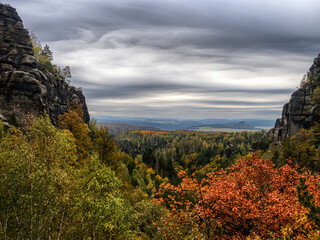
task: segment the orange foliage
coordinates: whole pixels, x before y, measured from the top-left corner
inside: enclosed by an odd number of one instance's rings
[[[92,146],[92,144],[91,139],[89,135],[90,129],[89,131],[88,125],[83,122],[83,113],[82,106],[80,105],[75,101],[74,101],[70,103],[69,112],[64,113],[64,114],[59,116],[60,123],[60,127],[64,129],[68,129],[73,134],[77,148],[77,151],[79,156],[79,160],[82,161],[86,159],[89,155],[89,151]]]
[[[308,211],[299,202],[297,196],[297,187],[300,178],[305,178],[308,190],[314,197],[315,204],[320,207],[320,190],[318,184],[320,180],[319,175],[314,176],[309,173],[300,174],[292,164],[288,164],[279,169],[275,168],[272,162],[254,156],[243,160],[226,170],[221,170],[209,175],[200,182],[193,176],[186,176],[186,172],[180,172],[178,176],[182,178],[181,184],[174,186],[170,184],[162,185],[156,195],[156,201],[166,206],[170,211],[168,217],[163,219],[162,225],[158,229],[169,239],[177,239],[179,234],[183,236],[193,234],[195,239],[243,239],[259,237],[263,239],[286,237],[286,239],[310,239],[312,234],[317,235],[316,226],[307,216]]]
[[[170,133],[166,131],[158,131],[142,130],[137,130],[133,132],[137,135],[147,136],[149,135],[156,136],[167,135]]]

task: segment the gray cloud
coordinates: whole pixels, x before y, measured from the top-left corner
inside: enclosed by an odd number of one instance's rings
[[[86,90],[86,94],[89,98],[96,99],[94,98],[117,99],[125,99],[138,98],[142,96],[151,96],[155,94],[180,93],[178,94],[189,93],[203,94],[208,97],[211,94],[231,94],[240,93],[246,95],[258,94],[271,95],[275,97],[278,95],[285,95],[289,96],[293,90],[289,88],[290,89],[238,89],[230,88],[218,89],[207,87],[202,87],[195,85],[178,84],[162,81],[164,82],[159,82],[139,83],[123,85],[110,86],[106,85],[91,85],[91,87]],[[233,101],[234,104],[239,103],[244,103],[240,101]],[[228,100],[223,102],[228,103]],[[251,102],[245,102],[249,104]]]
[[[319,51],[320,45],[320,33],[318,29],[320,2],[316,0],[297,1],[293,0],[274,1],[230,0],[175,0],[152,1],[148,0],[71,0],[67,1],[57,0],[17,0],[7,1],[17,9],[26,27],[35,32],[41,42],[48,43],[54,53],[55,62],[60,66],[71,65],[74,84],[83,88],[87,98],[90,111],[96,114],[166,117],[198,117],[225,118],[234,115],[238,117],[257,117],[274,118],[280,115],[283,103],[289,99],[290,94],[295,88]]]
[[[159,28],[165,30],[172,28],[190,29],[189,37],[182,35],[176,34],[178,42],[169,44],[187,45],[192,44],[200,47],[215,48],[261,48],[292,49],[301,50],[306,44],[311,45],[318,44],[320,34],[315,23],[319,21],[320,17],[316,10],[320,8],[320,3],[315,0],[306,1],[300,4],[293,0],[287,0],[277,4],[273,1],[263,2],[254,2],[247,0],[235,1],[231,0],[227,1],[200,1],[196,2],[187,0],[181,1],[145,1],[139,0],[133,1],[129,0],[121,1],[106,1],[94,0],[89,2],[84,0],[72,1],[45,1],[31,0],[27,1],[21,0],[14,0],[14,4],[25,18],[26,22],[31,25],[32,29],[39,32],[39,36],[45,41],[61,40],[67,38],[73,38],[76,34],[76,29],[85,29],[94,31],[98,39],[107,32],[119,29],[136,29],[140,31],[151,30],[157,33]],[[137,39],[132,35],[132,44],[139,42],[144,43],[144,39]],[[162,42],[166,40],[165,34],[162,39]]]

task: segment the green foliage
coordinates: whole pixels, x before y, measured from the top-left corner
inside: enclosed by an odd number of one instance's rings
[[[51,62],[53,59],[53,55],[51,50],[50,50],[48,45],[45,45],[45,47],[43,47],[34,34],[30,34],[30,38],[32,43],[33,48],[34,56],[38,61],[39,62],[41,67],[44,69],[48,70],[49,72],[53,74],[58,73],[58,67]]]
[[[41,43],[40,43],[34,33],[29,34],[32,43],[34,56],[38,61],[40,66],[39,66],[41,70],[47,71],[46,75],[51,82],[53,83],[62,78],[67,79],[66,83],[69,84],[70,82],[71,75],[71,71],[69,66],[67,66],[61,70],[60,67],[52,63],[53,59],[53,54],[48,45],[47,44],[43,47]]]
[[[69,130],[56,129],[51,123],[48,117],[41,117],[33,119],[31,126],[26,129],[26,134],[14,128],[3,134],[0,144],[0,239],[127,239],[136,239],[138,234],[146,236],[150,233],[142,233],[140,228],[147,229],[141,216],[147,215],[150,221],[151,217],[147,213],[151,207],[147,204],[135,206],[140,201],[149,201],[147,196],[142,193],[141,197],[136,197],[139,189],[128,192],[133,189],[130,184],[122,181],[123,177],[118,173],[119,177],[104,161],[100,160],[98,152],[90,152],[85,162],[78,162],[79,155],[76,138]],[[126,170],[126,164],[122,162],[121,166]]]
[[[136,226],[138,226],[138,231],[140,235],[144,236],[146,239],[148,235],[148,237],[153,239],[159,237],[161,240],[161,236],[159,236],[157,232],[157,227],[154,223],[158,222],[162,219],[161,218],[165,213],[165,208],[162,206],[154,202],[147,200],[143,200],[134,205],[134,209],[135,211],[132,217],[133,221]]]
[[[274,143],[270,148],[265,155],[265,157],[270,157],[275,165],[278,167],[280,167],[287,163],[290,158],[298,166],[301,171],[310,170],[314,172],[320,172],[320,161],[319,130],[319,126],[317,123],[312,130],[307,130],[303,129],[293,137],[285,139],[282,143]]]
[[[313,222],[319,227],[320,227],[320,207],[315,204],[314,197],[307,189],[309,187],[306,185],[306,181],[305,177],[300,179],[300,183],[297,187],[298,193],[298,200],[302,205],[303,206],[309,210],[308,214],[307,214],[309,219]]]
[[[19,126],[16,116],[13,112],[9,117],[8,122],[10,125],[17,127]]]
[[[314,86],[319,86],[320,82],[320,74],[313,74],[315,75],[311,75],[309,78],[310,83]]]
[[[95,139],[98,131],[99,129],[98,125],[97,124],[97,120],[93,118],[91,119],[90,120],[88,126],[90,131],[90,135],[91,139]]]
[[[97,159],[91,158],[86,166],[81,169],[79,182],[80,188],[80,193],[77,197],[77,204],[74,209],[77,214],[75,217],[79,223],[80,233],[85,239],[94,238],[100,239],[106,236],[110,239],[126,239],[134,233],[129,229],[130,223],[130,219],[132,210],[129,204],[121,196],[120,188],[121,182],[116,178],[115,174],[111,169],[100,162]]]
[[[0,142],[3,136],[4,138],[5,132],[5,128],[4,124],[2,120],[0,120]]]
[[[320,104],[320,87],[318,86],[313,92],[312,100],[315,105],[316,105]]]
[[[52,126],[48,118],[38,118],[29,129],[29,134],[25,136],[21,131],[14,129],[1,140],[0,147],[0,199],[1,236],[5,239],[9,237],[13,239],[20,239],[39,238],[43,239],[61,234],[61,220],[65,224],[69,220],[62,216],[67,214],[64,211],[72,194],[71,191],[75,180],[72,167],[67,163],[73,163],[76,157],[74,154],[76,149],[71,134],[57,130]]]
[[[314,142],[315,145],[318,146],[320,145],[320,123],[316,122],[314,122],[314,125],[312,133]]]
[[[143,179],[140,174],[140,172],[136,169],[134,169],[132,173],[133,185],[134,186],[139,186],[142,190],[146,191],[146,185]]]
[[[109,134],[108,131],[107,127],[101,127],[96,131],[95,136],[94,145],[97,152],[99,156],[100,161],[110,166],[114,166],[118,163],[117,158],[117,147],[116,145]]]
[[[203,176],[210,171],[228,167],[232,163],[242,156],[243,156],[254,150],[266,150],[269,146],[269,140],[265,131],[259,132],[225,133],[205,133],[181,131],[165,132],[139,131],[120,134],[116,136],[115,140],[121,149],[135,158],[141,156],[142,160],[149,168],[153,168],[158,176],[170,178],[170,181],[176,183],[179,181],[176,175],[182,169],[186,170],[188,174],[196,173]]]

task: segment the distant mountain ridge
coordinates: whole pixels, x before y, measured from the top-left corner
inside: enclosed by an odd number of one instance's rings
[[[100,122],[111,122],[124,123],[139,126],[149,126],[161,129],[162,130],[170,131],[187,129],[191,127],[198,126],[205,126],[219,124],[237,124],[240,122],[244,122],[249,125],[256,126],[261,126],[270,127],[274,126],[274,120],[258,119],[198,119],[175,119],[157,118],[125,117],[103,116],[91,116],[96,119]]]
[[[239,129],[246,129],[251,130],[255,129],[255,126],[247,123],[243,121],[241,121],[241,122],[233,124],[234,123],[220,124],[214,124],[204,125],[200,125],[189,127],[189,129],[195,128],[198,127],[205,127],[218,128],[222,128]]]

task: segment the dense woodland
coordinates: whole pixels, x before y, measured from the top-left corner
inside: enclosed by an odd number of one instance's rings
[[[127,133],[123,133],[113,137],[120,149],[134,158],[138,161],[142,161],[149,167],[153,168],[160,176],[169,178],[171,182],[177,182],[177,173],[183,170],[190,174],[195,173],[199,178],[204,177],[207,173],[221,169],[229,166],[242,156],[244,156],[251,152],[262,151],[268,149],[269,145],[269,140],[266,131],[256,132],[213,133],[207,133],[184,131],[173,131],[169,132],[163,131],[132,131]]]
[[[265,132],[217,133],[204,133],[184,131],[133,131],[113,136],[109,135],[107,127],[99,127],[93,119],[88,126],[82,119],[82,108],[74,101],[68,112],[60,116],[60,123],[58,127],[54,127],[47,116],[29,116],[29,124],[20,129],[12,119],[9,126],[0,121],[0,239],[177,239],[320,239],[320,175],[316,174],[320,171],[320,127],[316,124],[312,130],[303,130],[295,136],[282,142],[276,142]],[[44,66],[57,74],[62,74],[60,70],[50,63],[50,58],[43,57]],[[37,45],[40,56],[51,53]]]
[[[266,132],[218,133],[204,133],[181,131],[170,132],[136,131],[116,136],[114,141],[105,127],[98,127],[93,120],[89,125],[83,124],[81,107],[74,102],[69,112],[61,116],[59,128],[54,127],[47,116],[31,117],[29,126],[23,130],[1,124],[0,160],[1,192],[0,225],[1,239],[193,239],[318,239],[320,223],[320,176],[316,175],[318,154],[316,141],[318,136],[313,130],[303,131],[293,138],[282,144],[271,144]]]

